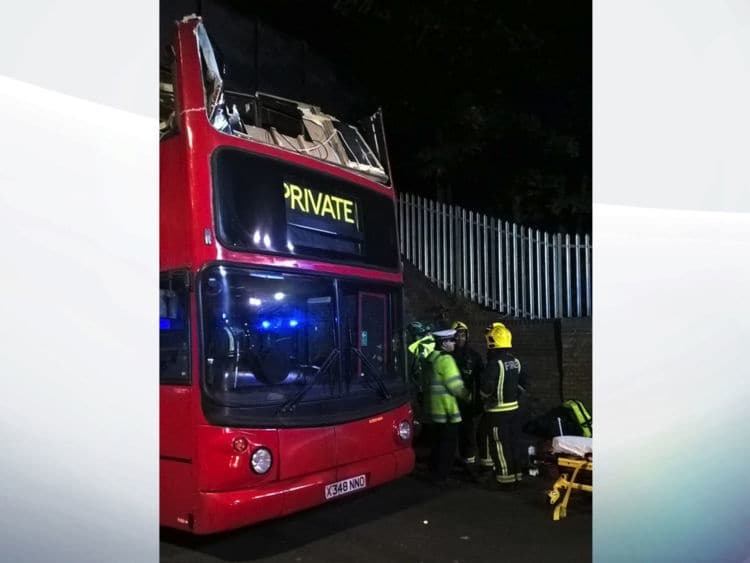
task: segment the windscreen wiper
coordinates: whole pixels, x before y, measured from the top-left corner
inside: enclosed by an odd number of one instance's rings
[[[301,399],[318,383],[326,372],[328,372],[340,353],[339,348],[334,348],[330,353],[311,380],[296,396],[282,404],[276,414],[286,414],[292,412]]]
[[[366,368],[365,373],[369,373],[378,388],[378,389],[385,399],[391,399],[391,394],[385,384],[384,379],[381,373],[357,347],[352,346],[351,349],[362,361]]]

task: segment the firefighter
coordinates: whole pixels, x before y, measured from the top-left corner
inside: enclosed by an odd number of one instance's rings
[[[453,484],[448,478],[454,459],[457,447],[459,425],[462,419],[457,399],[467,402],[471,399],[470,392],[465,388],[458,368],[452,355],[455,345],[455,329],[434,332],[435,348],[428,358],[432,366],[432,376],[426,398],[426,405],[433,428],[433,438],[430,459],[430,471],[432,480],[436,485],[443,486]]]
[[[520,361],[510,353],[512,337],[511,333],[501,322],[496,322],[487,328],[485,336],[487,344],[487,365],[482,373],[480,381],[480,393],[483,400],[484,411],[480,423],[480,466],[487,468],[492,467],[499,488],[504,488],[521,480],[523,475],[521,468],[522,456],[520,438],[520,423],[518,415],[518,398],[526,389],[526,374],[521,369]]]
[[[462,419],[459,429],[459,454],[469,476],[474,480],[479,476],[476,468],[477,458],[477,426],[482,410],[479,393],[479,379],[483,369],[483,363],[481,355],[468,344],[468,326],[460,321],[455,321],[451,328],[456,330],[456,343],[453,355],[462,378],[465,387],[471,393],[473,400],[469,403],[459,403]]]

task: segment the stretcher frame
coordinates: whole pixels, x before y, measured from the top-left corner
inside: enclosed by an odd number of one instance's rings
[[[557,465],[562,468],[574,469],[570,478],[567,472],[561,474],[548,493],[549,501],[551,505],[556,505],[553,511],[553,520],[557,521],[567,516],[567,508],[571,493],[574,489],[589,492],[593,492],[593,486],[575,481],[582,471],[593,472],[593,462],[584,458],[571,458],[562,456],[557,458]],[[562,495],[562,502],[558,502]],[[565,490],[564,496],[560,493]]]

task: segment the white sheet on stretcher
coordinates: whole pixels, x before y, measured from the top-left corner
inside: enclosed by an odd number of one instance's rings
[[[574,455],[580,457],[585,457],[590,454],[592,454],[592,438],[588,437],[574,436],[559,436],[552,439],[552,448],[554,453],[559,454]]]

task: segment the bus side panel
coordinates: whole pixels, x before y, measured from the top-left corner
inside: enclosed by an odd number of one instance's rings
[[[191,407],[192,388],[186,386],[168,385],[162,384],[160,388],[160,457],[185,462],[192,462],[193,458],[192,440]]]
[[[184,135],[179,134],[171,138],[160,142],[160,238],[160,269],[164,270],[186,266],[189,262],[189,254],[190,228],[192,223],[189,206],[189,193],[186,181],[186,167]]]
[[[194,493],[192,485],[192,466],[190,462],[167,459],[161,458],[160,463],[160,525],[188,531],[192,530],[194,507]]]
[[[193,430],[191,413],[192,387],[172,385],[160,385],[160,524],[166,526],[187,530],[191,530],[193,521],[195,488],[194,473]]]

